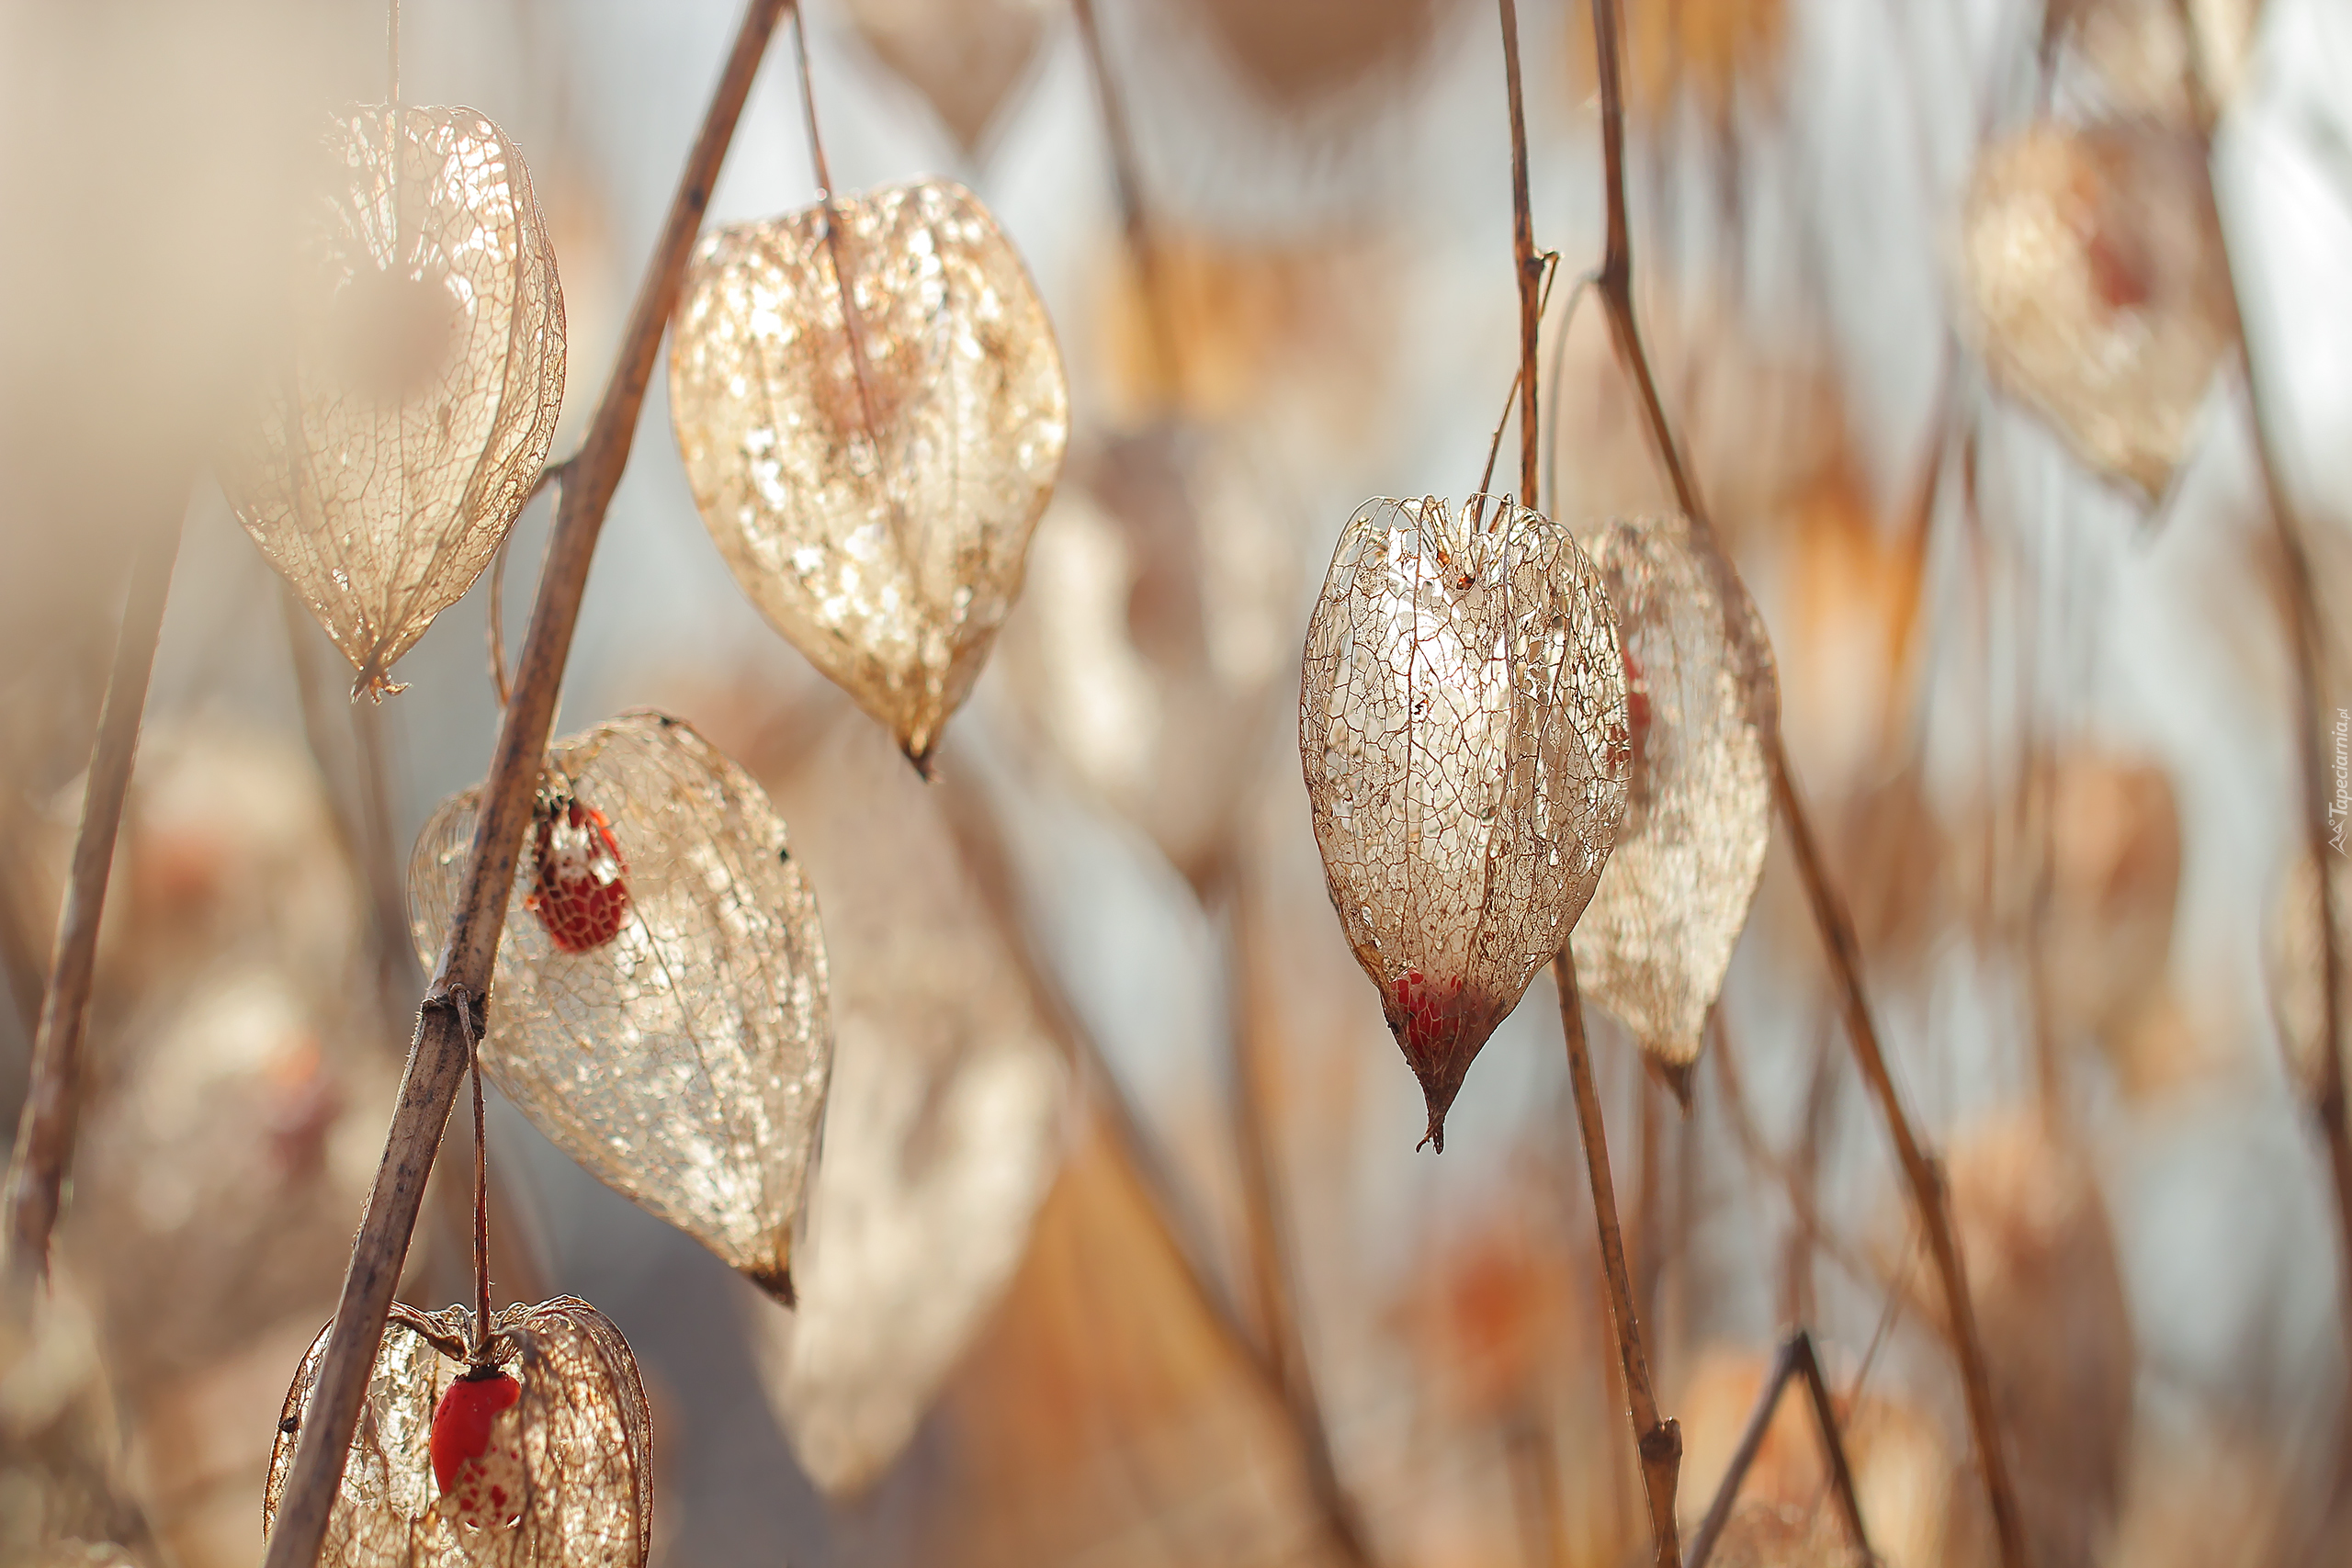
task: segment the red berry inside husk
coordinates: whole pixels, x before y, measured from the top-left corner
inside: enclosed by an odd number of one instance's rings
[[[524,1467],[519,1448],[510,1433],[507,1442],[493,1450],[493,1429],[499,1416],[517,1403],[521,1391],[515,1379],[502,1371],[461,1377],[446,1390],[436,1408],[430,1435],[430,1453],[435,1479],[446,1506],[463,1522],[480,1529],[499,1528],[513,1521],[520,1512]]]
[[[534,889],[526,900],[560,950],[575,953],[589,952],[609,941],[619,931],[630,902],[626,882],[628,867],[611,827],[603,814],[573,798],[542,802],[537,814]]]

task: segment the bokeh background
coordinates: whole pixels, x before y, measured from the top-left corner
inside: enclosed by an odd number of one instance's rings
[[[1297,650],[1340,524],[1371,495],[1460,497],[1476,483],[1515,366],[1508,137],[1493,10],[1480,0],[1097,0],[1130,121],[1175,365],[1163,363],[1122,233],[1095,83],[1056,0],[809,0],[810,73],[831,168],[843,189],[944,173],[991,205],[1046,299],[1073,390],[1071,456],[1027,588],[927,787],[758,617],[728,577],[695,515],[658,376],[587,596],[559,733],[650,704],[689,718],[763,779],[824,910],[843,1044],[813,1245],[871,1265],[839,1269],[799,1325],[492,1104],[500,1297],[587,1296],[616,1319],[655,1403],[658,1562],[692,1566],[1342,1562],[1298,1416],[1262,1372],[1267,1254],[1249,1219],[1254,1117],[1342,1512],[1398,1568],[1637,1561],[1645,1527],[1548,976],[1482,1055],[1441,1155],[1323,891],[1295,750]],[[1989,382],[1962,330],[1955,245],[1962,195],[1983,148],[2037,118],[2158,112],[2082,42],[2098,25],[2163,63],[2185,24],[2230,88],[2213,146],[2218,220],[2242,272],[2251,355],[2311,538],[2330,640],[2323,705],[2352,705],[2352,670],[2332,607],[2352,591],[2352,16],[2327,0],[1628,0],[1637,293],[1669,403],[1780,660],[1790,750],[1859,925],[1895,1075],[1915,1117],[1944,1152],[2040,1568],[2339,1561],[2346,1371],[2325,1163],[2297,1077],[2279,974],[2300,939],[2293,698],[2277,549],[2234,358],[2215,374],[2173,487],[2143,505],[2086,469]],[[485,587],[446,613],[380,709],[346,711],[333,650],[283,597],[206,472],[227,389],[256,352],[285,264],[284,171],[334,105],[381,100],[381,8],[277,0],[0,7],[0,1122],[12,1127],[130,541],[186,508],[185,532],[100,954],[92,1083],[60,1260],[65,1350],[0,1387],[0,1434],[21,1455],[69,1428],[120,1461],[109,1483],[187,1568],[254,1562],[277,1404],[303,1347],[332,1308],[419,987],[395,876],[415,829],[481,774],[497,722],[484,662]],[[1931,1279],[1783,849],[1776,844],[1685,1116],[1617,1029],[1593,1027],[1639,1290],[1693,1519],[1713,1490],[1781,1329],[1809,1324],[1840,1395],[1875,1545],[1891,1564],[1992,1560]],[[735,17],[732,0],[405,0],[401,91],[484,111],[521,144],[555,237],[571,338],[559,454],[576,445]],[[1599,256],[1601,195],[1589,21],[1580,6],[1521,6],[1538,244],[1563,254],[1545,322],[1548,502],[1580,520],[1665,505],[1668,490],[1589,301],[1571,319],[1566,291]],[[714,221],[770,215],[815,198],[788,40],[763,66],[711,208]],[[1776,1429],[1747,1493],[1752,1562],[1835,1561],[1811,1432],[1792,1415]],[[466,1292],[462,1193],[429,1202],[404,1293],[436,1307]],[[506,627],[516,637],[548,521],[544,502],[516,528]],[[0,1471],[0,1517],[37,1508],[38,1469]],[[372,831],[366,757],[386,757],[385,833]]]

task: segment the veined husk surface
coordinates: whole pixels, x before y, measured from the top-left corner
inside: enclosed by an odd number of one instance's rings
[[[1443,1118],[1476,1054],[1540,968],[1561,949],[1594,891],[1624,810],[1631,747],[1620,633],[1598,570],[1565,527],[1508,502],[1476,496],[1458,517],[1440,500],[1368,502],[1343,529],[1307,632],[1300,706],[1300,744],[1312,817],[1333,904],[1356,958],[1379,989],[1387,1021],[1425,1091],[1430,1141],[1442,1149]]]
[[[1693,546],[1688,520],[1674,516],[1611,521],[1593,537],[1592,552],[1618,615],[1631,694],[1633,756],[1626,810],[1615,848],[1573,942],[1580,990],[1627,1025],[1648,1053],[1670,1068],[1692,1063],[1760,879],[1770,828],[1772,805],[1765,727],[1777,724],[1777,679],[1766,631],[1744,590],[1727,617],[1717,574]]]
[[[712,232],[698,244],[674,322],[670,388],[675,433],[698,508],[740,587],[789,641],[882,724],[920,764],[970,690],[1021,582],[1028,541],[1058,476],[1069,432],[1069,394],[1052,327],[1020,258],[978,198],[950,181],[921,180]]]
[[[531,903],[548,836],[525,843],[492,982],[481,1061],[492,1078],[547,1136],[609,1186],[699,1240],[767,1291],[790,1299],[789,1253],[821,1124],[832,1046],[824,946],[815,897],[791,855],[785,825],[755,782],[684,722],[654,712],[628,713],[550,748],[541,787],[541,819],[570,802],[604,820],[617,849],[627,903],[609,939],[582,951],[567,951]],[[475,826],[476,793],[447,800],[422,830],[409,867],[413,931],[428,970],[447,929]]]
[[[373,691],[390,689],[388,669],[481,574],[538,479],[553,438],[565,385],[565,321],[553,251],[520,153],[493,122],[469,108],[401,107],[397,118],[379,105],[345,110],[322,139],[327,179],[311,205],[303,268],[291,305],[288,352],[259,391],[256,412],[220,462],[221,483],[239,519]]]
[[[319,1560],[333,1568],[643,1568],[651,1544],[652,1464],[650,1416],[633,1354],[617,1327],[589,1303],[565,1296],[532,1306],[513,1305],[492,1314],[488,1355],[521,1386],[518,1398],[492,1423],[490,1444],[520,1459],[514,1518],[502,1527],[474,1528],[457,1520],[438,1492],[429,1446],[435,1408],[450,1384],[465,1372],[471,1312],[458,1305],[428,1314],[397,1302],[385,1327]],[[264,1533],[273,1528],[330,1332],[323,1327],[305,1356],[287,1396],[264,1495]]]

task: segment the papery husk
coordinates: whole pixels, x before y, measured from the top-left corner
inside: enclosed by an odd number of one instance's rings
[[[259,395],[255,418],[220,465],[223,487],[239,519],[358,671],[357,690],[393,690],[387,671],[481,573],[540,477],[560,412],[565,372],[564,313],[553,252],[519,152],[492,122],[469,108],[401,107],[398,142],[381,106],[346,109],[325,134],[326,188],[311,208],[310,276],[294,299],[288,355]]]
[[[1030,534],[1052,493],[1069,434],[1069,394],[1051,324],[1018,255],[978,199],[953,182],[925,179],[713,231],[697,245],[673,328],[671,397],[674,430],[698,508],[739,585],[781,634],[888,728],[920,766],[970,690],[1020,585]],[[835,249],[844,256],[856,323],[845,327]]]
[[[542,785],[604,815],[625,858],[629,905],[616,936],[587,952],[564,952],[526,901],[534,886],[535,846],[525,843],[502,937],[481,1059],[491,1078],[545,1134],[616,1191],[691,1235],[768,1292],[790,1302],[789,1252],[820,1133],[832,1049],[825,953],[815,897],[790,854],[785,824],[750,777],[683,721],[641,710],[550,746]],[[473,833],[477,795],[469,790],[443,803],[420,835],[409,865],[413,934],[427,968],[447,928]]]
[[[468,1370],[471,1312],[457,1305],[428,1314],[396,1302],[385,1328],[318,1561],[328,1568],[642,1568],[651,1549],[652,1422],[634,1357],[616,1325],[586,1302],[563,1296],[534,1306],[513,1305],[493,1314],[485,1355],[520,1385],[520,1397],[495,1419],[490,1442],[520,1449],[524,1482],[514,1523],[480,1529],[458,1522],[442,1504],[428,1448],[435,1412],[447,1387]],[[274,1526],[331,1327],[321,1330],[288,1391],[264,1499],[264,1534]]]
[[[2214,372],[2236,341],[2238,326],[2201,139],[2144,121],[2073,129],[2044,121],[1985,150],[1966,193],[1960,245],[1963,325],[1996,384],[2044,418],[2082,462],[2152,503],[2165,494],[2195,441],[2198,419]]]
[[[1479,1047],[1562,945],[1591,897],[1624,813],[1630,750],[1624,670],[1615,618],[1598,571],[1567,531],[1537,513],[1481,496],[1456,520],[1441,500],[1368,502],[1343,529],[1307,633],[1300,705],[1300,746],[1312,817],[1333,905],[1359,963],[1379,989],[1389,1023],[1426,1093],[1430,1142],[1442,1149],[1443,1117]]]
[[[1670,1068],[1693,1062],[1761,876],[1773,813],[1766,735],[1778,717],[1777,680],[1767,634],[1745,592],[1727,615],[1711,564],[1694,549],[1687,519],[1671,516],[1610,522],[1592,540],[1591,552],[1618,615],[1621,641],[1646,708],[1646,725],[1636,719],[1625,816],[1573,947],[1582,992],[1627,1024],[1645,1051]]]
[[[1014,88],[1029,77],[1052,10],[1047,0],[849,0],[844,8],[855,30],[887,66],[923,96],[960,146],[968,153],[978,149]]]

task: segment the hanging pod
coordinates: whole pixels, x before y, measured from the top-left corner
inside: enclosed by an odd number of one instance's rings
[[[700,513],[741,587],[784,636],[893,733],[909,757],[924,765],[944,721],[966,698],[1020,584],[1029,536],[1055,486],[1069,434],[1068,390],[1051,326],[1020,259],[978,199],[954,183],[926,179],[714,231],[698,245],[673,326],[670,387],[676,435]]]
[[[2083,462],[2153,502],[2163,497],[2192,446],[2198,418],[2212,375],[2238,336],[2235,311],[2201,141],[2191,133],[2138,122],[2073,130],[2044,122],[1985,151],[1965,195],[1960,256],[1965,326],[1996,384],[2044,417]]]
[[[1441,500],[1369,502],[1343,529],[1308,629],[1300,705],[1300,743],[1311,812],[1332,901],[1356,957],[1379,989],[1387,1021],[1426,1094],[1429,1140],[1442,1150],[1443,1119],[1477,1050],[1567,938],[1592,895],[1623,813],[1631,748],[1624,671],[1616,622],[1598,572],[1566,529],[1507,500],[1474,497],[1457,520]]]
[[[1688,520],[1676,516],[1611,521],[1593,540],[1592,555],[1617,614],[1627,682],[1633,759],[1624,819],[1573,947],[1579,988],[1628,1026],[1651,1055],[1669,1069],[1685,1067],[1698,1057],[1707,1014],[1717,998],[1760,878],[1773,809],[1764,727],[1778,724],[1777,678],[1767,635],[1745,591],[1727,619],[1716,576],[1692,545]]]
[[[221,483],[239,519],[358,671],[355,691],[396,691],[386,671],[482,571],[541,474],[560,410],[565,373],[564,314],[552,249],[520,153],[491,120],[467,108],[401,107],[363,107],[345,111],[322,138],[327,179],[309,209],[302,273],[291,303],[287,349],[258,390],[258,409],[220,462]]]
[[[605,1183],[697,1239],[764,1289],[790,1302],[789,1250],[822,1117],[832,1049],[824,948],[815,898],[790,855],[785,826],[755,783],[685,723],[657,713],[629,713],[550,748],[513,890],[492,985],[481,1062],[492,1079],[547,1136]],[[452,915],[474,829],[478,795],[470,790],[445,801],[422,831],[409,864],[413,932],[428,970]]]
[[[565,1297],[496,1312],[479,1354],[471,1354],[471,1313],[458,1305],[429,1314],[396,1302],[383,1334],[319,1556],[326,1568],[642,1568],[650,1553],[652,1475],[650,1416],[634,1357],[617,1326],[588,1303]],[[264,1495],[264,1532],[273,1528],[330,1332],[322,1328],[305,1357],[285,1400]]]

